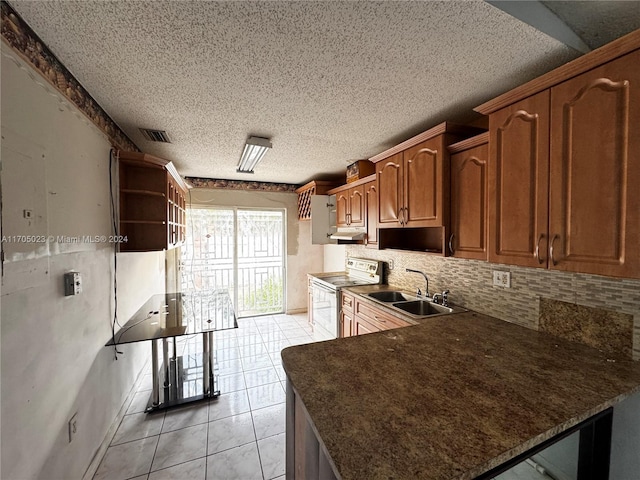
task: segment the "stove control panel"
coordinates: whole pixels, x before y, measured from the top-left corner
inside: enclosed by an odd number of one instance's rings
[[[382,261],[349,257],[346,261],[346,268],[348,275],[357,275],[373,277],[380,276],[382,273]]]

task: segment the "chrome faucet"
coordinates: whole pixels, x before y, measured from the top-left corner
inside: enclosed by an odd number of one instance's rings
[[[433,303],[437,304],[441,304],[443,306],[447,306],[448,308],[448,298],[449,290],[445,290],[440,294],[437,293],[433,295]]]
[[[424,272],[417,270],[407,268],[405,272],[409,272],[421,274],[424,278],[426,283],[426,289],[424,295],[425,297],[429,297],[429,280],[427,276]],[[417,296],[422,296],[420,289],[418,287],[417,292]]]

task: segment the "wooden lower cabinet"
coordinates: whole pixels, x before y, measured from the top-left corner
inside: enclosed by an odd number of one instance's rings
[[[342,338],[349,337],[355,335],[354,330],[354,323],[353,314],[345,312],[341,312],[340,325],[340,337]]]
[[[341,300],[340,323],[340,338],[348,337],[355,335],[353,314],[355,301],[355,296],[346,292],[341,292]]]
[[[407,326],[411,324],[366,302],[362,302],[358,296],[347,292],[342,292],[341,297],[340,326],[341,337],[345,337],[354,336]]]
[[[311,276],[308,276],[308,323],[313,332],[314,321],[313,323],[313,297],[312,280]]]
[[[383,330],[377,326],[372,324],[361,317],[355,317],[354,322],[354,331],[353,335],[360,335],[369,333],[373,333],[378,332]]]
[[[411,324],[395,316],[375,307],[368,303],[360,301],[359,297],[356,297],[353,317],[354,321],[354,335],[359,335],[365,333],[371,333],[410,325]]]
[[[316,433],[304,404],[287,377],[286,396],[286,478],[291,480],[295,479],[302,480],[337,480],[341,477],[334,471],[331,460],[323,444]]]

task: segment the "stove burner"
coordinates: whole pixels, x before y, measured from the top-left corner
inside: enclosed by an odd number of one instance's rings
[[[336,272],[332,274],[320,274],[315,276],[315,281],[335,290],[338,290],[343,287],[364,285],[377,284],[381,282],[381,262],[370,260],[353,258],[349,258],[347,262],[347,270],[344,272]]]
[[[320,281],[332,287],[338,288],[348,286],[367,285],[372,283],[372,282],[360,279],[356,279],[345,276],[331,276],[327,277],[315,277]]]
[[[366,285],[367,283],[366,282],[351,280],[344,280],[342,281],[337,281],[331,282],[333,285],[338,286],[349,286],[362,285]]]

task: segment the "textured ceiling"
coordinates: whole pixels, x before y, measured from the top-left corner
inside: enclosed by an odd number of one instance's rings
[[[640,2],[636,1],[543,1],[542,3],[568,25],[590,48],[595,49],[620,37],[625,34],[640,28]]]
[[[330,173],[344,173],[345,166],[357,159],[368,158],[444,120],[465,121],[473,118],[472,107],[578,56],[575,51],[483,1],[405,2],[339,1],[335,2],[89,1],[9,1],[16,10],[100,104],[143,151],[173,160],[181,175],[217,178],[294,183],[303,183]],[[234,172],[246,138],[252,135],[272,138],[273,148],[251,176]],[[148,142],[138,131],[140,127],[166,130],[174,143],[167,145]]]

